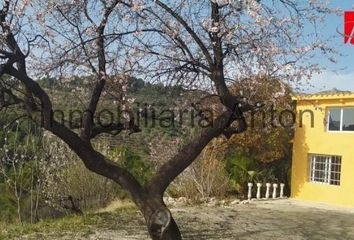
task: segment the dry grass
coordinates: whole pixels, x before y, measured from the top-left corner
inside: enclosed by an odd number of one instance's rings
[[[120,209],[132,209],[136,208],[134,203],[132,201],[128,200],[117,200],[113,201],[106,207],[98,210],[97,213],[103,213],[112,212],[116,211]]]

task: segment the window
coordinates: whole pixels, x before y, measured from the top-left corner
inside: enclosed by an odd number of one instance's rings
[[[354,107],[348,107],[346,108],[330,108],[328,111],[328,131],[350,131],[354,132]]]
[[[345,131],[354,131],[354,108],[346,108],[348,109],[343,109],[342,126],[342,130]]]
[[[310,156],[310,181],[312,182],[328,184],[333,185],[340,185],[341,165],[341,156],[314,155],[312,153]]]

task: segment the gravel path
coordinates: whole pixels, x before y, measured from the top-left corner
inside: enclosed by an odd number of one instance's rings
[[[209,240],[259,240],[325,240],[329,239],[338,240],[354,240],[354,209],[342,208],[336,208],[326,205],[306,203],[285,199],[287,200],[264,201],[254,201],[248,204],[237,204],[230,206],[179,206],[171,209],[173,215],[180,227],[184,239]],[[44,226],[47,231],[38,230],[28,234],[24,234],[20,237],[10,239],[31,240],[41,239],[46,240],[58,239],[63,240],[143,240],[148,239],[144,221],[140,213],[134,209],[124,212],[111,209],[90,217],[101,219],[96,225],[85,224],[81,227],[75,227],[75,232],[65,229],[52,231]],[[0,240],[5,239],[0,236]]]
[[[253,202],[243,205],[236,205],[229,207],[202,207],[204,206],[175,208],[171,210],[182,231],[184,239],[212,240],[213,239],[243,239],[241,240],[252,239],[272,240],[274,239],[303,240],[307,239],[320,240],[328,239],[339,240],[354,239],[354,209],[335,208],[330,206],[299,202],[292,200],[275,200],[277,201],[259,202]],[[142,218],[124,227],[121,231],[98,229],[96,233],[89,236],[89,239],[121,240],[142,239],[149,239],[146,234]]]

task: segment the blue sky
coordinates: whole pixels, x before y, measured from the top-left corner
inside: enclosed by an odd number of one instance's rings
[[[327,70],[320,74],[313,77],[312,84],[315,87],[309,87],[307,91],[310,92],[316,92],[336,88],[342,90],[347,90],[354,91],[354,45],[348,44],[344,44],[343,36],[340,35],[337,31],[343,32],[344,15],[337,16],[333,15],[334,16],[328,16],[327,19],[325,28],[321,30],[324,35],[329,36],[335,36],[335,39],[331,42],[331,46],[344,56],[336,56],[337,64],[328,61],[324,61],[320,56],[313,61],[317,61],[321,66],[325,66]],[[336,1],[332,1],[331,6],[340,8],[344,11],[353,10],[354,0],[338,0]]]

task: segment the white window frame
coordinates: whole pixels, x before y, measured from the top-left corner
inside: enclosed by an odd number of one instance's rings
[[[354,133],[354,131],[344,130],[343,129],[343,110],[349,108],[353,108],[354,110],[354,107],[350,106],[351,107],[329,107],[327,110],[327,126],[326,128],[327,132],[334,132],[332,133],[341,132],[350,133]],[[329,130],[330,118],[330,110],[333,109],[340,109],[340,129],[338,130]]]
[[[342,161],[342,157],[340,156],[329,155],[317,154],[309,154],[309,182],[328,185],[335,186],[339,187],[341,183],[341,177]],[[324,165],[324,169],[323,170],[319,169],[315,170],[316,163],[319,158],[325,159]],[[336,163],[339,167],[339,171],[332,171],[332,162],[333,158],[338,158],[340,163]],[[323,180],[317,180],[315,176],[316,171],[322,171],[324,174]],[[337,175],[339,179],[332,179],[331,177],[331,173],[334,173],[336,177]],[[336,182],[339,184],[330,183],[332,182]]]

